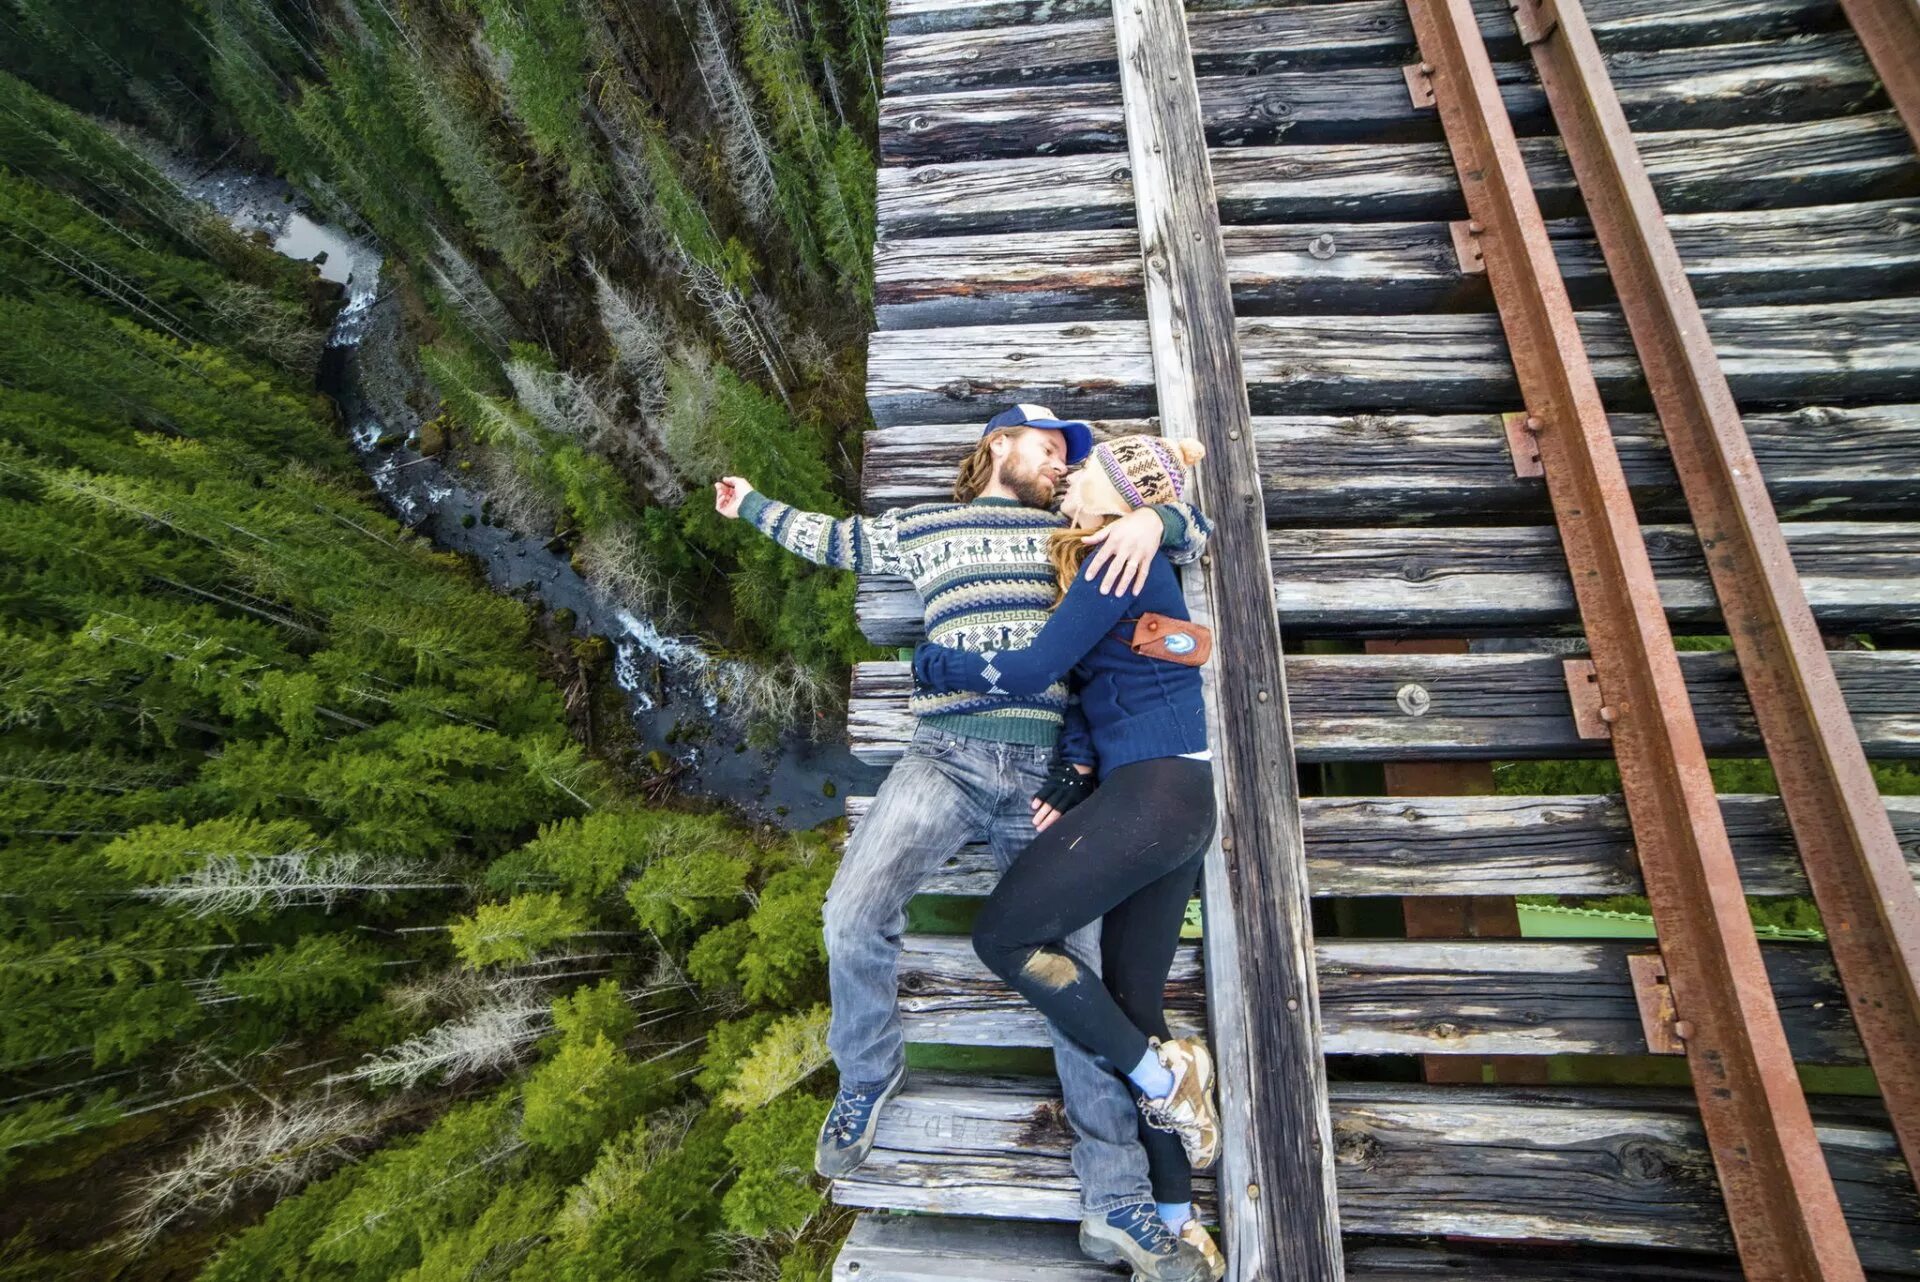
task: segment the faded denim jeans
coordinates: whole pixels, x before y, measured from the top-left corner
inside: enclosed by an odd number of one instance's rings
[[[972,738],[921,724],[853,836],[827,896],[824,913],[832,1007],[828,1043],[844,1088],[878,1089],[903,1060],[905,1040],[897,1005],[897,970],[908,902],[942,864],[968,842],[986,842],[1003,873],[1034,838],[1030,804],[1055,750]],[[1049,1023],[1067,1118],[1076,1136],[1071,1157],[1088,1214],[1150,1198],[1146,1157],[1139,1141],[1137,1109],[1121,1077]],[[1098,920],[1065,939],[1066,950],[1097,974],[1100,963]]]

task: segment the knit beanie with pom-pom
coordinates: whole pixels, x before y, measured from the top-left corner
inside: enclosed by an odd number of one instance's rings
[[[1187,469],[1204,457],[1204,445],[1193,439],[1166,440],[1148,435],[1126,435],[1101,443],[1090,452],[1087,467],[1098,470],[1130,509],[1184,501],[1191,487]]]

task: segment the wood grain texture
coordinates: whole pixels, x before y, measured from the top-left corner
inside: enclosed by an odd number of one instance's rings
[[[1746,44],[1617,54],[1609,63],[1629,119],[1636,130],[1718,128],[1769,121],[1804,121],[1884,108],[1877,78],[1849,33]],[[1119,84],[1111,80],[1060,85],[1004,86],[891,96],[881,101],[880,136],[882,164],[947,163],[996,157],[1121,151],[1126,146]],[[1328,69],[1284,68],[1253,76],[1203,76],[1198,83],[1209,145],[1238,146],[1279,142],[1411,142],[1439,137],[1437,119],[1413,107],[1397,66]],[[1546,103],[1529,66],[1510,61],[1495,65],[1506,107],[1521,132],[1542,133],[1547,125]]]
[[[1041,1221],[982,1220],[948,1216],[871,1214],[860,1216],[838,1254],[832,1276],[835,1282],[977,1282],[1015,1278],[1022,1282],[1112,1282],[1115,1274],[1081,1255],[1073,1226]],[[1345,1258],[1347,1282],[1457,1282],[1464,1278],[1479,1282],[1740,1282],[1739,1272],[1712,1258],[1666,1252],[1532,1246],[1521,1248],[1455,1246],[1377,1245],[1350,1246]]]
[[[1651,941],[1580,943],[1553,941],[1359,941],[1332,938],[1314,945],[1323,1054],[1524,1055],[1648,1053],[1628,966],[1628,954],[1653,950]],[[908,935],[899,964],[900,1012],[908,1041],[951,1045],[1044,1047],[1050,1044],[1045,1022],[1035,1009],[985,968],[964,936]],[[1763,947],[1767,970],[1794,1057],[1803,1063],[1860,1064],[1864,1056],[1827,949],[1820,945],[1768,944]],[[1176,1034],[1204,1027],[1205,988],[1197,945],[1182,945],[1168,977],[1167,1012]]]
[[[888,13],[889,36],[900,37],[931,33],[1050,25],[1108,16],[1110,0],[889,0]],[[1653,0],[1601,0],[1593,8],[1611,24],[1626,28],[1647,24],[1662,27],[1691,15],[1693,20],[1729,32],[1728,23],[1781,25],[1769,12],[1773,0],[1707,0],[1676,7],[1677,15],[1662,14]],[[1272,8],[1274,0],[1190,0],[1184,6],[1190,28],[1244,12],[1253,17]],[[1831,26],[1836,21],[1831,5],[1797,3],[1783,6],[1808,28]],[[1489,17],[1507,18],[1506,10],[1475,10]],[[1623,30],[1623,39],[1645,41]]]
[[[1920,191],[1920,159],[1893,113],[1869,112],[1851,118],[1639,133],[1635,135],[1664,208],[1673,213],[1784,208],[1907,195]],[[879,169],[877,205],[881,238],[1132,227],[1131,166],[1123,153],[1033,156],[889,166]],[[1228,225],[1328,219],[1458,219],[1466,213],[1445,145],[1437,142],[1355,144],[1285,143],[1212,149],[1209,154],[1222,221]],[[1520,143],[1534,189],[1549,216],[1569,215],[1579,206],[1575,183],[1557,139],[1529,138]]]
[[[1298,761],[1343,761],[1530,759],[1609,756],[1607,741],[1579,739],[1570,712],[1560,654],[1475,654],[1454,656],[1380,655],[1288,656],[1286,665]],[[1894,759],[1920,757],[1920,651],[1842,652],[1831,657],[1869,757]],[[1715,756],[1758,756],[1762,749],[1733,658],[1730,653],[1682,653],[1681,666],[1706,748]],[[849,715],[849,738],[856,756],[875,764],[887,764],[898,757],[911,729],[905,703],[911,680],[907,664],[884,662],[856,666]]]
[[[1556,796],[1305,797],[1301,803],[1310,892],[1316,897],[1564,894],[1605,896],[1643,893],[1627,817],[1618,795]],[[1809,888],[1778,797],[1731,794],[1718,798],[1746,893],[1759,896],[1806,895]],[[990,892],[998,876],[985,846],[969,846],[949,860],[922,889],[929,894],[980,896]],[[1920,886],[1920,797],[1886,796],[1883,800],[1916,882]],[[848,820],[857,826],[872,799],[856,796],[847,798]]]
[[[1497,319],[1493,314],[1458,315],[1325,315],[1237,318],[1234,326],[1255,414],[1450,410],[1500,412],[1517,405],[1518,389]],[[869,341],[868,398],[877,424],[884,426],[985,419],[1009,401],[1032,400],[1080,418],[1141,417],[1157,413],[1146,325],[1138,320],[877,331]],[[1704,316],[1736,395],[1749,402],[1897,402],[1920,398],[1920,314],[1876,301],[1793,306],[1708,308]],[[1646,408],[1645,386],[1622,319],[1613,311],[1579,312],[1579,327],[1603,396],[1614,411]]]
[[[1579,618],[1558,533],[1553,526],[1454,527],[1279,530],[1267,535],[1279,615],[1292,635],[1357,637],[1577,635]],[[1807,522],[1785,526],[1789,552],[1821,629],[1835,633],[1899,628],[1920,615],[1920,524]],[[1669,623],[1713,633],[1726,631],[1697,539],[1691,526],[1645,526],[1643,531]],[[921,602],[903,579],[869,575],[860,584],[856,609],[862,630],[876,645],[911,645],[923,639]]]
[[[1146,313],[1136,234],[1129,229],[965,235],[881,241],[875,252],[876,323],[881,330],[997,324],[1056,318],[1083,320],[1137,317]],[[1754,305],[1888,297],[1920,288],[1920,201],[1897,200],[1775,211],[1674,215],[1669,223],[1695,293],[1704,300]],[[1235,315],[1388,310],[1487,311],[1493,304],[1483,276],[1463,276],[1447,227],[1441,222],[1311,223],[1225,227],[1223,234]],[[1561,219],[1548,224],[1555,254],[1576,306],[1608,305],[1613,295],[1604,260],[1585,219]]]
[[[1258,416],[1252,422],[1269,526],[1315,528],[1550,518],[1544,481],[1516,476],[1501,425],[1493,415],[1359,415],[1344,416]],[[1745,416],[1747,429],[1774,503],[1787,519],[1909,515],[1920,510],[1920,404],[1843,408],[1823,406]],[[870,513],[925,502],[948,501],[953,475],[981,433],[977,422],[873,429],[864,435],[861,506]],[[1648,414],[1615,413],[1609,419],[1637,510],[1646,521],[1683,519],[1686,509],[1657,418]],[[1157,419],[1096,420],[1095,432],[1158,431]]]
[[[885,44],[884,93],[890,96],[996,85],[1056,84],[1115,75],[1116,64],[1111,13],[1097,10],[1081,17],[971,29],[891,33]],[[1310,5],[1247,7],[1188,13],[1187,24],[1195,68],[1203,74],[1255,75],[1283,66],[1399,66],[1418,54],[1404,6],[1395,0],[1332,0]],[[1590,20],[1609,51],[1708,45],[1794,36],[1837,25],[1841,18],[1832,0],[1600,0],[1590,8]],[[1474,7],[1496,56],[1523,56],[1503,0],[1478,0]]]
[[[1695,1105],[1685,1092],[1339,1083],[1330,1090],[1342,1221],[1348,1232],[1531,1240],[1730,1253],[1732,1245]],[[916,1074],[881,1119],[875,1152],[853,1178],[835,1182],[834,1195],[842,1204],[1024,1219],[1077,1219],[1078,1190],[1066,1160],[1067,1131],[1052,1081]],[[1920,1205],[1884,1120],[1870,1102],[1814,1100],[1820,1141],[1866,1266],[1902,1276],[1920,1273]],[[1202,1178],[1201,1198],[1211,1197],[1213,1180]]]
[[[1218,213],[1214,204],[1202,110],[1183,13],[1176,0],[1114,0],[1113,17],[1144,278],[1152,376],[1164,437],[1201,442],[1207,455],[1194,474],[1194,498],[1215,526],[1209,552],[1186,578],[1193,618],[1212,628],[1226,655],[1202,676],[1220,826],[1204,857],[1202,883],[1209,1022],[1221,1122],[1220,1213],[1228,1282],[1283,1276],[1302,1282],[1337,1282],[1342,1273],[1340,1234],[1312,952],[1313,936],[1281,639],[1261,536],[1264,509]]]

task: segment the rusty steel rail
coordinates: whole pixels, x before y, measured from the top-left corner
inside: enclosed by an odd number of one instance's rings
[[[1889,98],[1915,145],[1920,150],[1920,0],[1840,0],[1841,7],[1860,41]]]
[[[1515,0],[1515,20],[1531,50],[1612,278],[1676,466],[1784,803],[1853,1013],[1908,1166],[1920,1172],[1920,901],[1791,559],[1761,472],[1667,225],[1579,0]]]
[[[1746,1276],[1756,1279],[1861,1279],[1863,1275],[1792,1061],[1765,971],[1647,552],[1575,318],[1469,0],[1407,0],[1423,63],[1408,76],[1417,101],[1427,93],[1438,108],[1472,221],[1468,229],[1486,265],[1558,523],[1597,674],[1648,897],[1651,903],[1698,1103]]]

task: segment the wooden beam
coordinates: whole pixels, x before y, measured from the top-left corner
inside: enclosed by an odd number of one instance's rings
[[[869,401],[878,425],[983,420],[1006,401],[1037,400],[1082,418],[1138,417],[1156,413],[1147,326],[1141,321],[1096,321],[875,332],[869,341]],[[1237,318],[1233,324],[1255,413],[1425,410],[1440,402],[1455,410],[1513,410],[1519,391],[1496,317],[1483,315],[1320,315]],[[1920,314],[1870,301],[1792,306],[1710,308],[1703,314],[1736,396],[1758,402],[1890,401],[1920,398]],[[1622,318],[1614,311],[1577,312],[1576,318],[1600,391],[1615,411],[1646,408],[1645,386]]]
[[[880,329],[997,324],[1063,317],[1080,320],[1134,317],[1145,314],[1136,235],[1128,229],[951,236],[882,241],[875,250],[876,321]],[[1751,305],[1890,297],[1920,290],[1920,200],[1893,200],[1775,211],[1675,215],[1668,221],[1690,284],[1701,299]],[[1463,275],[1446,223],[1373,222],[1228,226],[1223,234],[1236,315],[1420,310],[1483,311],[1492,306],[1483,276]],[[1561,219],[1547,224],[1557,259],[1576,305],[1601,306],[1613,302],[1612,282],[1586,219]]]
[[[1294,730],[1294,758],[1301,762],[1335,761],[1548,759],[1610,756],[1609,741],[1582,738],[1571,715],[1562,655],[1535,653],[1450,656],[1297,655],[1285,660]],[[1895,759],[1920,758],[1920,651],[1835,652],[1831,658],[1869,757]],[[1763,748],[1731,653],[1683,653],[1678,658],[1706,749],[1713,756],[1758,756]],[[905,702],[912,683],[906,663],[879,662],[856,665],[849,716],[849,736],[855,755],[875,765],[896,760],[911,731]]]
[[[1343,1226],[1355,1233],[1565,1242],[1599,1248],[1648,1247],[1727,1255],[1732,1245],[1695,1106],[1686,1092],[1645,1089],[1510,1088],[1341,1083],[1330,1089]],[[1052,1081],[917,1074],[882,1117],[874,1155],[851,1179],[835,1182],[835,1198],[843,1204],[1023,1219],[1077,1220],[1078,1187],[1065,1156],[1070,1138]],[[1821,1145],[1868,1267],[1896,1275],[1920,1274],[1920,1208],[1891,1134],[1871,1101],[1815,1101]],[[1202,1177],[1199,1197],[1210,1199],[1213,1180]]]
[[[1653,951],[1650,941],[1569,942],[1487,938],[1382,940],[1320,939],[1315,946],[1323,1054],[1419,1055],[1472,1065],[1471,1082],[1478,1084],[1480,1056],[1641,1055],[1650,1053],[1628,965],[1628,956]],[[965,936],[908,935],[899,964],[900,1010],[908,1041],[947,1045],[1043,1047],[1050,1044],[1043,1017],[984,967]],[[1828,950],[1817,944],[1769,943],[1762,951],[1795,1060],[1808,1063],[1857,1065],[1864,1055]],[[1197,945],[1181,946],[1168,981],[1168,1013],[1176,1030],[1203,1026],[1206,992]]]
[[[999,85],[1058,84],[1114,76],[1116,68],[1111,14],[1096,11],[1077,18],[1054,13],[1044,21],[991,27],[889,34],[885,47],[883,92],[889,96]],[[1399,66],[1414,55],[1414,37],[1403,6],[1394,0],[1336,0],[1309,5],[1236,8],[1193,11],[1186,20],[1196,69],[1203,74],[1257,75],[1284,66]],[[1751,0],[1679,0],[1663,6],[1644,0],[1598,0],[1591,18],[1611,51],[1711,45],[1802,35],[1836,24],[1832,0],[1782,0],[1758,5]],[[1504,0],[1474,0],[1483,24],[1496,30],[1509,18]],[[1518,39],[1493,44],[1498,56],[1524,57]]]
[[[1920,160],[1896,115],[1870,112],[1846,118],[1640,133],[1638,140],[1664,207],[1675,213],[1811,206],[1920,192]],[[1033,156],[881,167],[877,175],[880,239],[938,235],[1132,227],[1133,215],[1129,164],[1123,153]],[[1443,142],[1352,144],[1283,143],[1212,149],[1210,158],[1222,220],[1227,225],[1350,218],[1451,220],[1463,217],[1466,209]],[[1525,138],[1519,144],[1543,209],[1554,217],[1573,213],[1579,204],[1574,179],[1556,138]]]
[[[1221,826],[1205,857],[1202,883],[1211,1035],[1224,1136],[1220,1161],[1222,1241],[1232,1282],[1284,1276],[1302,1282],[1337,1282],[1343,1272],[1325,1067],[1320,1055],[1310,916],[1280,633],[1261,541],[1264,509],[1190,47],[1178,0],[1113,0],[1113,18],[1145,284],[1152,378],[1165,438],[1200,440],[1208,454],[1196,473],[1197,502],[1215,524],[1202,575],[1186,575],[1194,618],[1214,627],[1223,658],[1204,671],[1204,688]]]
[[[1496,517],[1519,522],[1551,518],[1544,480],[1516,476],[1502,423],[1493,415],[1255,416],[1253,426],[1269,526],[1320,527],[1448,524]],[[1775,505],[1791,519],[1909,516],[1920,509],[1920,405],[1819,407],[1746,415],[1748,434]],[[948,499],[954,471],[979,438],[979,423],[952,423],[869,430],[863,439],[862,506],[869,512]],[[1615,413],[1608,417],[1636,508],[1644,521],[1684,518],[1686,508],[1658,420],[1651,414]],[[1096,420],[1095,431],[1158,431],[1157,419]],[[875,578],[871,589],[883,591],[886,580]]]
[[[1615,78],[1635,129],[1721,128],[1770,120],[1812,120],[1884,107],[1878,79],[1849,32],[1788,40],[1640,53],[1622,61]],[[888,97],[881,102],[880,145],[884,164],[965,161],[1008,156],[1121,151],[1125,142],[1119,85],[1110,81],[1062,85],[1006,86]],[[1209,145],[1240,146],[1278,142],[1407,142],[1436,137],[1434,124],[1413,109],[1398,67],[1359,67],[1323,71],[1285,68],[1257,76],[1209,76],[1198,81]],[[1495,68],[1507,110],[1530,131],[1546,125],[1546,103],[1528,65],[1503,61]]]
[[[1313,897],[1398,896],[1630,895],[1643,893],[1628,820],[1619,797],[1602,795],[1512,796],[1304,797],[1300,806]],[[1810,892],[1785,813],[1777,796],[1729,794],[1718,797],[1745,890],[1755,896],[1804,896]],[[985,846],[961,850],[923,887],[926,894],[985,896],[997,880],[997,871]],[[1904,852],[1909,874],[1920,884],[1920,797],[1886,796],[1881,799]],[[853,796],[846,801],[850,824],[860,823],[872,798]]]
[[[1268,532],[1269,555],[1280,616],[1295,636],[1398,638],[1437,634],[1457,636],[1534,636],[1579,632],[1579,616],[1560,538],[1552,526],[1340,529],[1286,529]],[[1785,544],[1820,628],[1829,634],[1897,628],[1920,616],[1920,524],[1808,522],[1786,526]],[[1716,634],[1727,632],[1698,540],[1691,526],[1647,526],[1642,528],[1669,624]],[[920,601],[901,580],[875,576],[861,582],[857,612],[863,632],[878,645],[914,645],[923,635]]]

